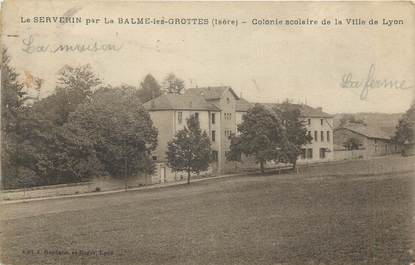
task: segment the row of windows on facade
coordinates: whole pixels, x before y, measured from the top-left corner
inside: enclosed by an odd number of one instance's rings
[[[325,133],[324,131],[320,131],[320,141],[322,142],[324,142],[325,140]],[[314,131],[314,137],[311,138],[315,141],[319,141],[318,139],[319,139],[318,135],[318,131]],[[330,131],[326,131],[326,141],[328,142],[330,142]],[[308,136],[312,137],[311,136],[311,131],[308,131]]]
[[[214,143],[216,139],[216,131],[214,130],[212,130],[211,134],[211,138]],[[320,141],[323,142],[324,142],[324,138],[325,132],[323,131],[321,131],[320,134]],[[328,142],[330,142],[330,131],[326,131],[326,140]],[[230,137],[232,133],[232,131],[230,130],[225,130],[225,136]],[[316,141],[318,141],[318,131],[315,131],[314,134],[314,138],[312,138]],[[308,131],[308,134],[311,138],[311,131]]]
[[[211,132],[211,138],[212,142],[215,142],[216,140],[216,132],[217,131],[213,130]],[[230,137],[232,134],[232,130],[225,130],[224,132],[226,137]]]
[[[304,148],[300,150],[302,151],[301,152],[300,157],[302,159],[313,159],[313,149],[311,148]],[[326,156],[327,148],[320,148],[319,151],[319,158],[322,159],[326,158]]]
[[[313,120],[309,119],[307,121],[307,125],[311,125],[312,121]],[[322,127],[324,124],[324,119],[320,119],[320,123]]]
[[[178,122],[180,125],[183,121],[183,114],[182,112],[178,112]],[[211,123],[214,124],[216,123],[216,113],[211,113]],[[224,116],[225,120],[231,120],[232,118],[232,114],[230,113],[224,113]],[[199,118],[199,114],[200,113],[196,112],[194,114],[197,119]]]

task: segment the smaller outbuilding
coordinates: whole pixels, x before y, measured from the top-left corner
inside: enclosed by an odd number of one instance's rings
[[[392,141],[392,136],[385,132],[381,129],[358,123],[358,124],[351,123],[335,129],[334,132],[334,159],[337,160],[357,158],[367,158],[392,154],[401,152],[402,150],[399,144]]]

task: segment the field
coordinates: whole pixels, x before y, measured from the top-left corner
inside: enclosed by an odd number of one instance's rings
[[[1,260],[3,264],[194,264],[311,264],[315,265],[344,264],[409,265],[413,260],[415,220],[414,215],[414,158],[389,157],[365,161],[353,161],[302,168],[299,173],[239,176],[165,188],[80,198],[72,198],[2,205],[0,234]]]

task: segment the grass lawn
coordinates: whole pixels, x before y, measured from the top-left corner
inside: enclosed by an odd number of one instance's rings
[[[167,264],[311,264],[318,265],[345,264],[408,265],[412,262],[411,249],[415,251],[414,242],[414,173],[406,169],[413,169],[414,162],[413,158],[384,158],[368,161],[357,161],[328,165],[321,165],[308,169],[302,168],[299,175],[292,174],[255,176],[242,176],[150,190],[80,198],[75,198],[2,205],[0,234],[1,264]],[[404,168],[401,173],[386,173]]]

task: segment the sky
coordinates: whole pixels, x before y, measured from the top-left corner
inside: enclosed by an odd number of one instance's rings
[[[100,2],[13,1],[4,4],[2,44],[8,48],[13,64],[23,79],[29,75],[45,79],[41,94],[45,96],[53,92],[60,67],[66,64],[73,66],[89,64],[104,83],[114,85],[126,84],[138,86],[147,73],[151,73],[160,83],[170,71],[185,81],[186,87],[227,85],[232,87],[237,94],[253,102],[280,102],[288,98],[295,102],[306,103],[330,113],[349,112],[375,112],[394,113],[406,111],[413,99],[415,59],[414,5],[407,3],[322,3],[239,3],[168,3]],[[144,25],[118,24],[118,18],[195,18],[208,19],[209,25]],[[60,45],[95,44],[114,44],[118,51],[51,52]],[[319,25],[288,26],[284,25],[253,25],[252,19],[319,20]],[[61,16],[65,14],[82,18],[82,24],[34,23],[34,17]],[[372,80],[396,82],[401,88],[380,87],[370,90],[366,98],[361,98],[361,92],[370,74]],[[238,26],[211,26],[214,18],[221,19],[238,20]],[[386,19],[401,20],[403,25],[367,25],[371,18],[377,19],[380,24]],[[348,75],[353,80],[363,82],[355,87],[342,87],[342,79]],[[366,25],[346,25],[346,18],[359,18],[366,21]],[[101,18],[100,23],[85,25],[87,18]],[[102,24],[104,17],[113,19],[115,24]],[[332,25],[320,25],[323,19],[331,20]],[[343,21],[343,25],[333,25],[335,18]],[[33,52],[45,46],[49,46],[46,52]],[[30,24],[21,22],[30,19]]]

